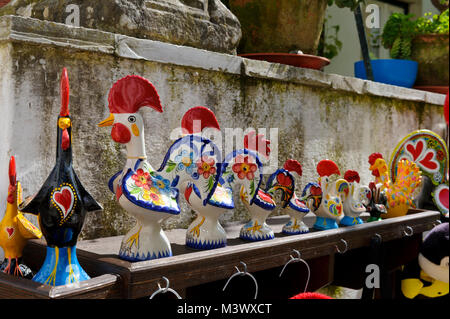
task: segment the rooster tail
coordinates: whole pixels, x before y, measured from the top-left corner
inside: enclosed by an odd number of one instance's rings
[[[281,191],[283,201],[286,205],[290,201],[294,194],[295,188],[295,179],[293,175],[286,169],[282,168],[283,169],[279,169],[272,174],[267,181],[266,186],[266,192],[267,192],[273,195],[278,191]]]
[[[227,185],[227,187],[232,189],[235,184],[243,186],[246,196],[248,196],[247,200],[251,205],[261,185],[263,173],[263,166],[257,154],[254,152],[247,149],[241,149],[239,150],[235,150],[226,156],[222,166],[222,170],[219,182],[222,185]]]
[[[408,160],[404,159],[399,162],[397,169],[397,174],[395,182],[389,190],[389,192],[393,198],[398,199],[396,201],[402,204],[407,204],[411,207],[413,204],[411,199],[414,197],[414,193],[421,184],[422,178],[421,170],[417,164]]]
[[[180,138],[172,144],[167,152],[158,172],[170,180],[172,180],[172,187],[177,187],[181,194],[187,186],[186,183],[194,184],[198,190],[203,201],[203,205],[206,205],[216,189],[221,171],[221,153],[217,146],[210,140],[197,135],[187,135]]]

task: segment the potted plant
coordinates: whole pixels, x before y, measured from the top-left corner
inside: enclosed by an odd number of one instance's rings
[[[390,55],[392,59],[377,59],[371,60],[372,69],[373,71],[374,81],[394,85],[411,88],[414,84],[416,79],[418,68],[418,62],[411,60],[411,53],[412,41],[416,34],[416,27],[417,21],[413,20],[413,14],[393,13],[389,18],[383,29],[382,38],[382,45],[390,50]],[[363,65],[363,61],[355,62],[355,77],[366,79],[365,71]]]
[[[436,15],[427,14],[417,20],[416,31],[416,35],[412,41],[411,58],[419,63],[417,79],[415,85],[416,88],[423,89],[446,94],[449,84],[449,8]]]

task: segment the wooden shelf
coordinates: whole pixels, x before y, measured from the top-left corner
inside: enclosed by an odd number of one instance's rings
[[[109,297],[124,298],[141,298],[150,296],[157,288],[158,283],[163,283],[162,276],[167,277],[170,281],[170,287],[183,294],[187,288],[228,279],[236,271],[235,266],[242,270],[241,261],[247,265],[248,272],[255,273],[281,267],[287,263],[294,249],[300,251],[302,258],[311,263],[313,277],[315,265],[323,265],[318,275],[322,280],[312,278],[311,282],[317,282],[316,286],[310,286],[310,290],[333,281],[334,256],[337,252],[337,247],[342,250],[345,246],[342,240],[346,242],[350,251],[369,246],[371,238],[378,233],[384,242],[405,238],[409,238],[404,232],[410,226],[415,236],[431,229],[440,218],[440,212],[412,210],[406,216],[325,231],[312,231],[307,234],[288,236],[281,233],[281,228],[288,220],[287,216],[274,217],[268,220],[276,235],[276,239],[259,242],[247,242],[239,239],[239,231],[242,224],[237,223],[225,227],[228,235],[228,246],[214,250],[200,251],[187,248],[184,243],[186,230],[180,229],[165,231],[172,245],[173,257],[139,262],[128,262],[118,258],[118,252],[123,236],[119,236],[82,241],[77,244],[77,255],[81,265],[96,281],[106,279],[103,275],[113,276],[115,274],[121,277],[112,285],[121,285],[120,294],[116,291]],[[45,256],[45,243],[41,240],[32,240],[25,249],[26,262],[33,260],[37,267]],[[314,223],[314,216],[308,214],[304,220],[309,227]],[[5,284],[5,276],[0,277],[0,286]],[[45,296],[53,297],[58,294],[45,292]],[[55,291],[57,287],[46,290]],[[82,297],[79,291],[75,295]],[[22,286],[16,283],[16,288]]]

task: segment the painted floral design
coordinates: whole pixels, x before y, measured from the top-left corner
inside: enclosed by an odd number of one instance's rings
[[[164,204],[164,202],[161,197],[156,187],[152,187],[149,189],[144,191],[142,196],[145,200],[154,202],[152,203],[159,206],[165,205]]]
[[[185,170],[188,174],[192,174],[196,166],[194,162],[194,154],[193,152],[189,152],[186,150],[181,150],[179,154],[175,157],[175,161],[177,164],[177,171],[180,171]]]
[[[136,172],[136,174],[132,175],[131,178],[135,181],[135,185],[138,187],[141,187],[145,189],[145,190],[149,190],[151,186],[152,188],[153,182],[151,176],[148,172],[144,172],[144,170],[140,168]]]
[[[159,175],[153,177],[153,184],[156,189],[158,189],[159,192],[166,192],[166,193],[171,191],[170,184],[171,184],[170,180],[166,179]]]
[[[210,177],[210,175],[214,175],[216,172],[215,163],[214,159],[210,158],[207,156],[202,156],[200,160],[198,160],[196,164],[197,166],[197,173],[202,176],[206,179]]]
[[[257,166],[256,164],[251,162],[251,159],[247,156],[245,157],[241,155],[238,155],[235,160],[235,164],[232,167],[233,172],[237,175],[239,179],[244,179],[253,180],[255,176],[255,172],[257,171]]]

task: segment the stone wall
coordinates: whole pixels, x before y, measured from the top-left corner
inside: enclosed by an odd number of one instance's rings
[[[154,167],[158,167],[171,142],[168,137],[171,131],[179,126],[182,115],[192,106],[205,105],[214,111],[222,128],[274,128],[278,128],[278,141],[271,140],[281,166],[287,158],[294,158],[302,162],[304,174],[299,184],[303,185],[316,179],[315,164],[322,159],[328,158],[336,161],[343,172],[348,169],[359,170],[363,184],[371,180],[367,158],[373,152],[380,152],[388,158],[393,148],[403,136],[416,129],[425,128],[443,134],[444,124],[442,108],[445,96],[397,87],[310,70],[245,59],[235,56],[82,28],[76,28],[51,22],[13,16],[0,17],[0,203],[0,213],[4,213],[8,183],[7,175],[9,156],[16,156],[18,176],[23,185],[25,196],[35,194],[54,165],[56,130],[56,120],[60,105],[59,92],[59,77],[63,66],[68,69],[70,84],[70,108],[73,119],[74,167],[85,186],[104,207],[105,211],[89,215],[81,236],[86,239],[125,234],[133,222],[113,200],[107,186],[109,177],[124,166],[125,150],[110,139],[109,130],[95,126],[108,115],[107,94],[113,83],[126,75],[137,74],[149,79],[159,91],[165,112],[161,114],[148,109],[144,111],[147,154]],[[165,221],[165,228],[186,227],[194,216],[182,199],[182,213]],[[239,204],[236,210],[223,215],[223,221],[244,220],[249,217]]]

